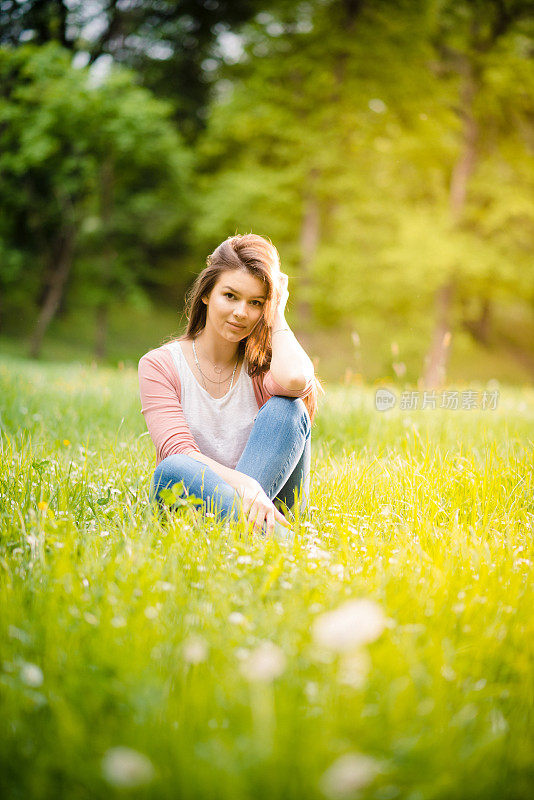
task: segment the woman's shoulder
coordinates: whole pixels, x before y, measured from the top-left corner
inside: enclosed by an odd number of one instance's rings
[[[179,339],[173,339],[165,342],[159,346],[151,349],[141,356],[140,361],[144,361],[155,362],[168,360]]]
[[[179,374],[177,374],[176,353],[175,345],[178,340],[174,339],[168,341],[157,347],[150,350],[141,357],[138,364],[138,369],[140,376],[149,376],[152,374],[164,373],[169,375],[174,380],[179,380]]]

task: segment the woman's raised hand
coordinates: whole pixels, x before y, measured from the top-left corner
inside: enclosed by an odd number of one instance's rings
[[[280,272],[280,276],[278,285],[277,289],[278,301],[276,312],[280,315],[284,315],[286,306],[289,297],[288,286],[288,277],[286,273]]]
[[[248,523],[255,531],[260,532],[264,529],[269,537],[274,533],[275,524],[275,520],[285,527],[290,527],[288,521],[274,505],[265,493],[259,482],[249,476],[243,475],[237,490],[241,498],[243,511]]]

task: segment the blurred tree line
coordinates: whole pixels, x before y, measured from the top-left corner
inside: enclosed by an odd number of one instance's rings
[[[534,375],[532,343],[513,324],[513,312],[534,320],[534,0],[324,0],[256,2],[212,0],[180,2],[8,0],[0,3],[0,331],[16,330],[21,318],[32,328],[30,352],[37,357],[50,321],[67,308],[91,309],[95,322],[95,354],[105,356],[108,310],[114,302],[139,307],[148,302],[176,302],[213,247],[229,234],[251,230],[272,237],[290,275],[296,325],[304,341],[317,328],[358,328],[361,320],[374,319],[375,329],[404,330],[427,386],[437,385],[445,377],[451,342],[460,330],[486,349],[497,345]]]

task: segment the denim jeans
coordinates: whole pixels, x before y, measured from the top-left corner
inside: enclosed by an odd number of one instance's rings
[[[235,469],[257,480],[271,501],[278,500],[290,509],[294,506],[296,489],[300,500],[300,511],[305,509],[309,494],[311,451],[311,424],[307,409],[301,399],[278,396],[272,396],[259,410],[247,443]],[[161,504],[160,491],[182,481],[185,488],[185,494],[193,495],[202,500],[204,511],[210,511],[225,518],[239,519],[241,504],[239,494],[210,467],[185,454],[174,454],[164,459],[155,469],[150,488],[150,500]]]

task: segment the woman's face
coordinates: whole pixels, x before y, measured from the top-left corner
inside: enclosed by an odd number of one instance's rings
[[[249,335],[262,316],[264,306],[268,293],[267,286],[258,278],[243,270],[236,269],[225,271],[220,275],[209,296],[205,296],[201,300],[207,305],[206,325],[225,339],[237,342]]]

